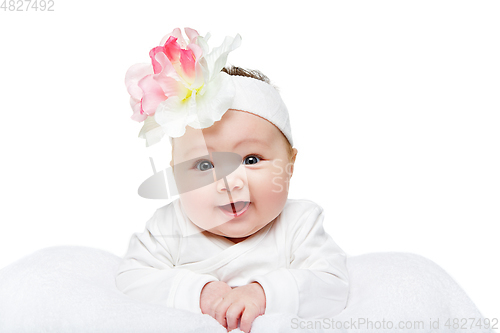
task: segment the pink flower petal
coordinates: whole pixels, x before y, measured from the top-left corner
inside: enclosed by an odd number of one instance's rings
[[[160,63],[156,60],[156,55],[160,53],[163,53],[165,50],[163,46],[157,46],[150,50],[149,55],[151,59],[154,73],[156,74],[161,72],[162,71],[162,67]]]
[[[190,44],[186,47],[190,50],[191,50],[196,60],[200,59],[203,55],[203,51],[201,47],[196,44]]]
[[[146,114],[141,113],[142,111],[141,105],[141,101],[131,97],[130,100],[130,105],[133,111],[133,115],[130,117],[134,120],[140,122],[144,120],[147,116]]]
[[[180,89],[185,89],[181,83],[175,79],[174,78],[163,75],[154,75],[154,78],[161,88],[165,96],[182,95],[182,90]]]
[[[173,37],[170,37],[167,41],[164,46],[164,51],[163,51],[171,62],[174,63],[178,61],[179,61],[181,48],[177,42],[177,38]]]
[[[136,64],[130,67],[127,71],[125,77],[125,84],[129,93],[138,99],[142,98],[142,91],[140,96],[136,94],[137,90],[133,87],[137,87],[138,81],[144,77],[153,73],[153,71],[150,64],[142,63],[140,64]]]
[[[175,28],[173,31],[163,37],[160,42],[159,45],[164,45],[168,38],[172,36],[178,39],[182,39],[183,38],[182,35],[180,28]]]
[[[188,38],[190,43],[194,43],[199,35],[199,33],[195,30],[191,28],[186,27],[184,30]]]
[[[193,53],[196,62],[194,67],[195,75],[194,80],[192,80],[192,84],[191,86],[195,89],[199,88],[204,82],[204,78],[203,69],[201,65],[200,67],[199,60],[203,61],[203,51],[201,47],[195,44],[189,44],[188,47]]]
[[[193,53],[191,50],[187,50],[181,49],[180,52],[180,62],[182,70],[184,75],[183,75],[186,80],[191,82],[194,80],[195,74],[195,58]]]
[[[158,73],[154,75],[159,75],[172,77],[178,79],[180,79],[174,67],[170,61],[165,54],[166,53],[157,53],[155,56],[156,61],[159,63],[162,68],[161,73]]]
[[[141,122],[145,120],[148,116],[147,114],[141,114],[141,102],[137,103],[136,103],[133,108],[134,112],[130,119],[132,119],[138,122]]]
[[[152,115],[155,113],[156,109],[161,102],[167,99],[161,87],[152,76],[153,75],[149,75],[139,81],[138,86],[144,91],[144,95],[142,99],[142,110],[148,115]]]
[[[176,38],[178,43],[179,44],[181,48],[186,48],[187,43],[186,42],[184,38],[180,29],[181,28],[175,28],[172,32],[172,36]]]
[[[143,96],[143,90],[136,85],[132,84],[127,87],[127,90],[131,97],[132,97],[136,100],[140,100]]]

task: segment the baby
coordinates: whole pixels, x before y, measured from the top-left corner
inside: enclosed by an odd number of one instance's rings
[[[324,209],[309,200],[288,199],[288,187],[297,153],[293,145],[288,112],[277,91],[262,73],[225,66],[227,54],[239,46],[241,37],[227,37],[222,45],[209,52],[206,37],[201,37],[195,30],[186,28],[187,44],[178,28],[168,35],[150,53],[152,64],[136,64],[127,71],[126,82],[134,112],[133,119],[146,122],[140,134],[150,146],[167,134],[173,149],[171,163],[179,198],[157,210],[147,224],[144,232],[133,235],[127,252],[117,272],[116,283],[120,290],[136,299],[211,316],[230,331],[238,327],[245,332],[249,332],[254,319],[262,314],[287,313],[303,318],[327,318],[340,313],[346,306],[349,288],[345,254],[323,229]]]

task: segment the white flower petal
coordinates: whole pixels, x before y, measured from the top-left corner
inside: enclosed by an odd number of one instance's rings
[[[187,103],[181,100],[177,96],[173,96],[164,101],[160,104],[155,112],[155,119],[157,123],[161,125],[164,130],[166,134],[172,137],[177,137],[182,136],[185,132],[185,127],[187,123],[187,119],[188,113]]]
[[[196,101],[197,121],[189,122],[188,125],[194,128],[206,128],[212,126],[216,120],[218,122],[231,106],[234,98],[234,86],[227,73],[222,72],[210,84],[210,85],[202,96],[198,95]]]
[[[205,37],[199,36],[198,37],[196,40],[196,44],[202,49],[204,55],[209,53],[209,47],[207,42],[208,42],[209,35],[208,33]]]
[[[160,141],[165,134],[163,128],[155,121],[154,117],[151,116],[146,118],[139,134],[139,137],[146,139],[146,148]]]
[[[161,141],[161,140],[165,134],[163,128],[159,127],[150,131],[145,134],[146,143],[146,147],[149,147]]]
[[[234,38],[227,36],[222,44],[218,47],[213,49],[209,54],[204,57],[206,59],[209,71],[211,76],[209,80],[211,80],[213,76],[219,73],[226,63],[228,54],[237,48],[241,45],[241,37],[238,33]]]
[[[144,122],[143,126],[141,129],[139,133],[139,137],[144,137],[144,134],[149,131],[160,126],[155,120],[154,117],[150,116],[144,120]]]

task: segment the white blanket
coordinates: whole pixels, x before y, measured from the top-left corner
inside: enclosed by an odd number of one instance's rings
[[[47,248],[36,252],[0,270],[0,332],[10,333],[25,332],[97,333],[188,332],[225,333],[226,329],[208,315],[199,315],[175,309],[136,301],[121,293],[115,286],[114,273],[121,258],[113,254],[94,248],[65,246]],[[273,332],[331,332],[335,330],[343,332],[492,332],[488,329],[462,330],[453,328],[453,318],[474,318],[481,321],[482,316],[464,292],[449,275],[433,262],[418,255],[406,253],[373,253],[348,258],[348,267],[351,281],[349,301],[345,310],[335,318],[317,319],[302,319],[289,315],[262,315],[253,322],[252,333]],[[397,329],[401,324],[406,329]],[[232,332],[241,332],[238,328]]]

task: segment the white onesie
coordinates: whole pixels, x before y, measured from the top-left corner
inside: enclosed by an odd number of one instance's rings
[[[261,284],[266,296],[266,314],[279,313],[289,313],[302,318],[329,318],[341,312],[346,306],[349,288],[345,254],[323,229],[324,212],[320,206],[309,200],[288,199],[281,214],[262,229],[239,243],[234,243],[224,237],[213,234],[194,225],[185,214],[179,199],[158,209],[147,223],[144,233],[135,233],[130,240],[129,248],[117,271],[116,282],[118,289],[132,297],[146,302],[160,304],[201,314],[200,305],[200,293],[205,284],[212,281],[223,281],[232,287],[245,285],[255,281]]]

